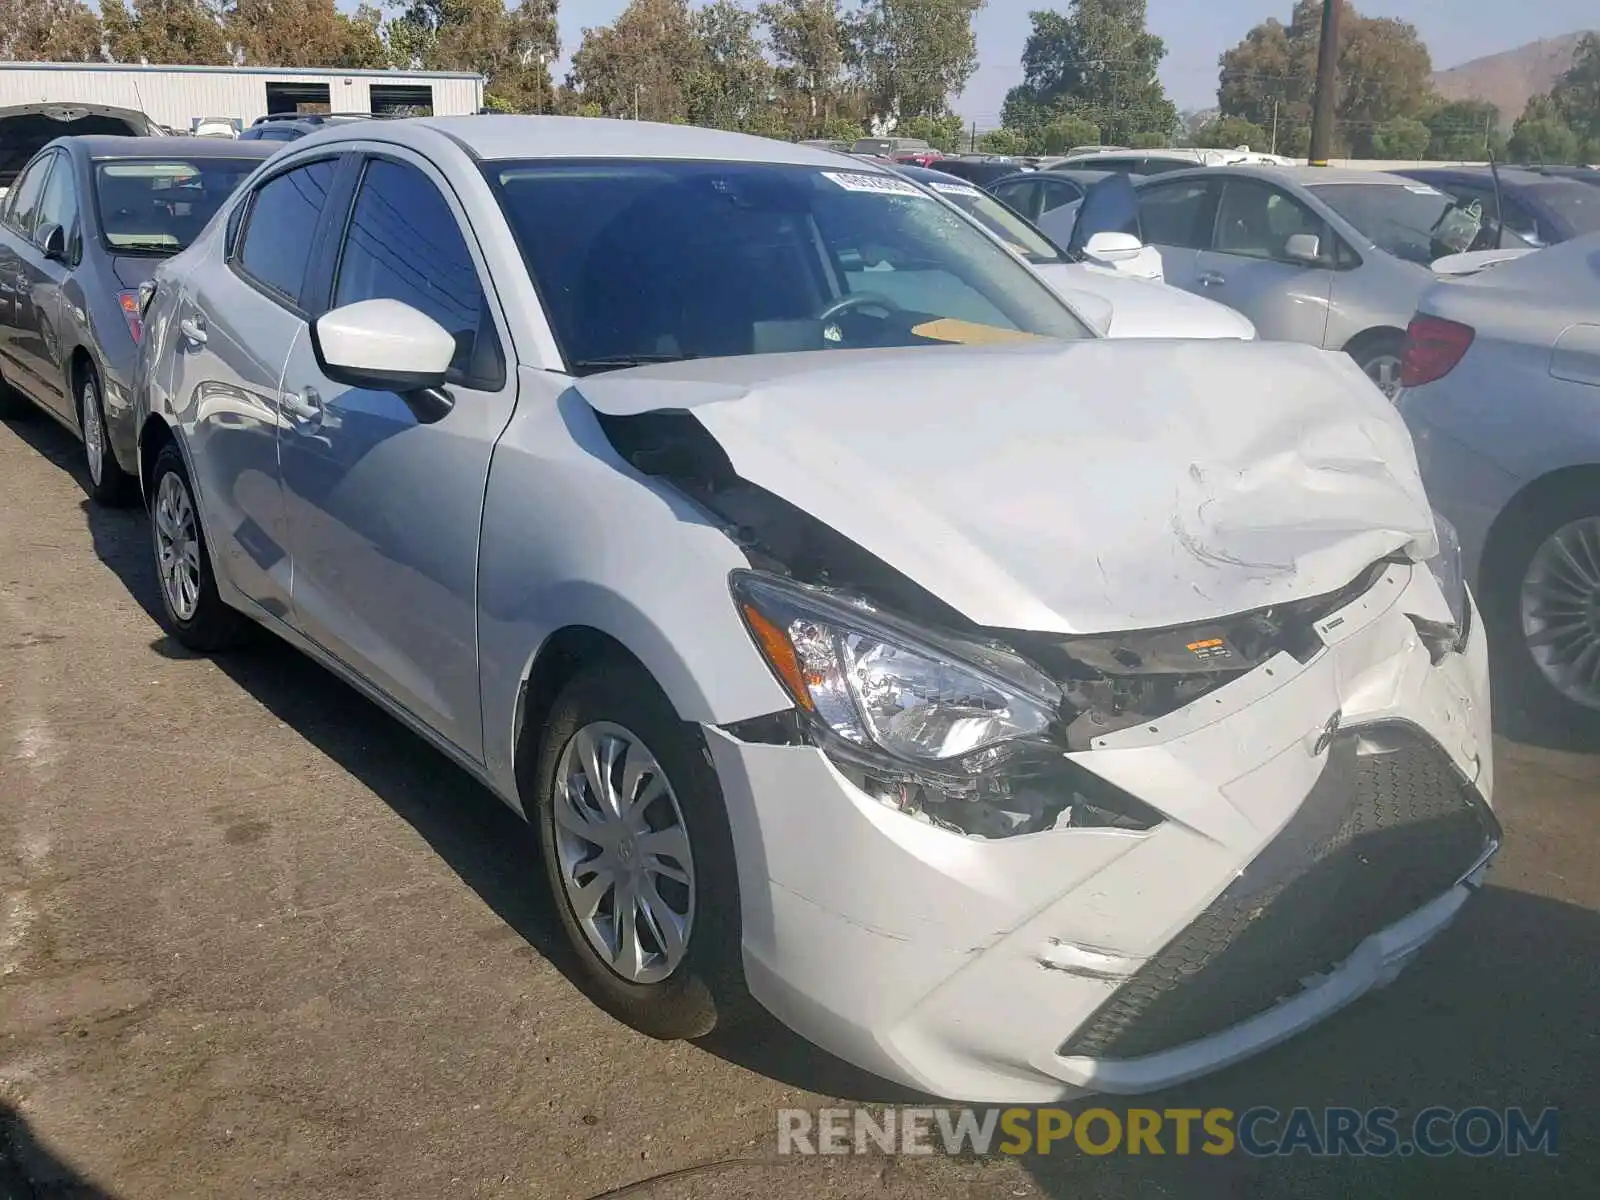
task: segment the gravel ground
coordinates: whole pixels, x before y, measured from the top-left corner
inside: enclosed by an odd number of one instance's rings
[[[142,513],[101,513],[84,499],[74,441],[41,417],[0,428],[0,1197],[595,1197],[647,1180],[626,1194],[655,1197],[1416,1196],[1446,1186],[1459,1195],[1592,1195],[1600,1164],[1593,1114],[1600,1083],[1600,770],[1588,755],[1501,742],[1499,807],[1509,836],[1490,888],[1396,985],[1273,1054],[1147,1103],[1152,1107],[1347,1105],[1561,1108],[1561,1150],[1555,1158],[1333,1160],[1055,1155],[1044,1159],[778,1158],[775,1109],[915,1099],[806,1047],[774,1024],[711,1045],[659,1044],[632,1034],[589,1005],[574,987],[520,822],[473,782],[340,683],[273,641],[215,662],[190,657],[161,633]]]

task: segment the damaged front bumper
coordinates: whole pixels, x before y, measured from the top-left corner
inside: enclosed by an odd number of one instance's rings
[[[746,977],[755,996],[796,1031],[849,1061],[910,1086],[969,1102],[1047,1102],[1087,1091],[1133,1092],[1164,1087],[1219,1068],[1282,1040],[1391,978],[1420,946],[1451,919],[1481,877],[1500,834],[1489,806],[1493,788],[1486,652],[1478,621],[1460,651],[1435,661],[1409,613],[1437,611],[1438,590],[1424,568],[1395,563],[1360,597],[1319,624],[1325,648],[1303,662],[1286,653],[1161,719],[1100,736],[1073,761],[1160,814],[1152,828],[1061,828],[998,840],[966,836],[908,817],[853,785],[818,748],[744,741],[717,727],[705,728],[733,828],[740,879]]]

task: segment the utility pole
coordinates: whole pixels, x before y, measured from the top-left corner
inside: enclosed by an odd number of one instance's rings
[[[640,118],[640,85],[636,82],[634,86],[633,120],[637,122]]]
[[[1279,101],[1275,99],[1273,103],[1271,140],[1270,154],[1276,156],[1277,151]]]
[[[1341,0],[1324,0],[1309,159],[1310,166],[1326,166],[1334,139],[1338,81],[1337,76]]]

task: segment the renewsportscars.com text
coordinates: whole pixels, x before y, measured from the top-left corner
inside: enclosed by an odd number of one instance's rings
[[[792,1155],[905,1154],[989,1155],[1066,1154],[1307,1156],[1318,1157],[1408,1157],[1553,1155],[1558,1152],[1559,1113],[1550,1107],[1534,1113],[1518,1108],[1471,1107],[1459,1110],[1434,1106],[1406,1116],[1395,1108],[1299,1107],[1287,1111],[1260,1106],[1237,1112],[1224,1108],[1113,1109],[1098,1107],[1075,1112],[1059,1108],[893,1108],[876,1111],[866,1108],[784,1109],[777,1112],[778,1153]]]

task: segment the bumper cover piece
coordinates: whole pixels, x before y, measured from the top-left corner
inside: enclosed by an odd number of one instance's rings
[[[1207,1037],[1263,1013],[1347,959],[1370,934],[1399,922],[1450,890],[1483,861],[1500,839],[1499,823],[1481,797],[1437,744],[1409,724],[1384,723],[1344,731],[1333,739],[1321,779],[1288,824],[1203,913],[1150,959],[1059,1048],[1061,1056],[1121,1060],[1154,1055]]]

